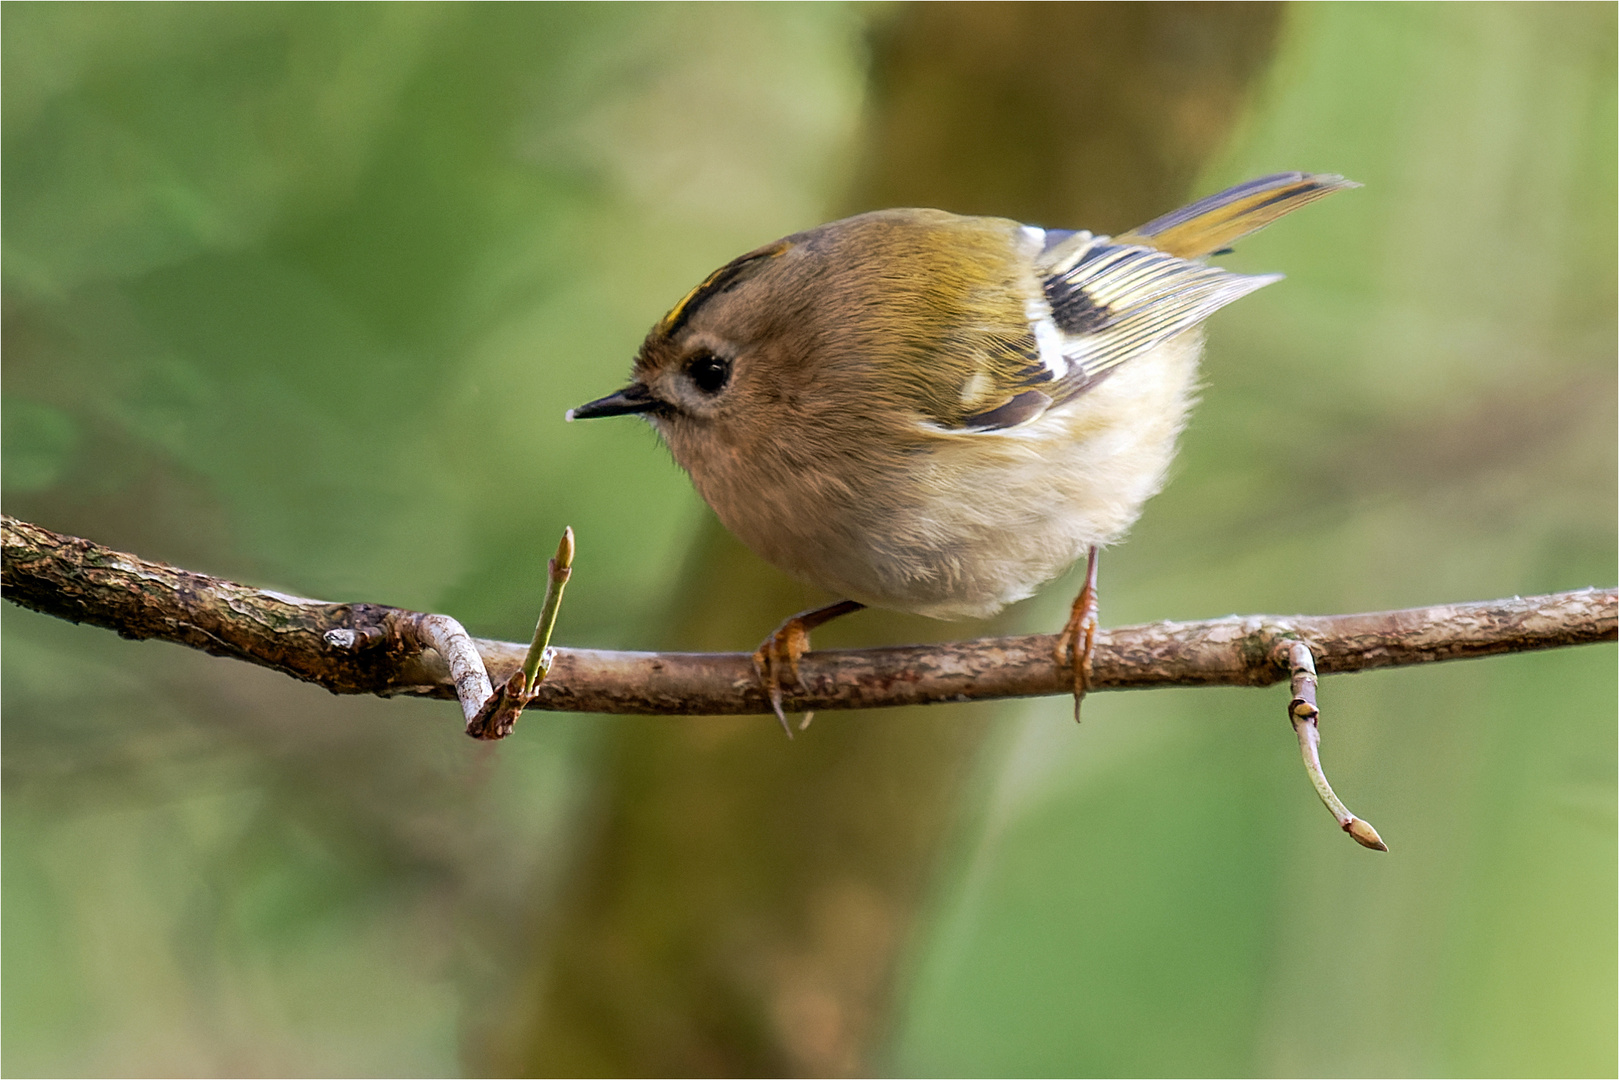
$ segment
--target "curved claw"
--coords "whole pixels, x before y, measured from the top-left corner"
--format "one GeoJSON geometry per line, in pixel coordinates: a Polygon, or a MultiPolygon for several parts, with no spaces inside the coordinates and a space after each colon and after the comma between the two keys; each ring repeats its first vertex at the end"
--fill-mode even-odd
{"type": "MultiPolygon", "coordinates": [[[[787,673],[801,692],[809,692],[799,671],[799,658],[810,649],[810,631],[834,618],[863,608],[863,604],[853,601],[842,601],[827,606],[798,613],[783,621],[761,644],[752,657],[754,668],[770,700],[773,711],[790,740],[794,735],[784,712],[783,671],[787,673]]],[[[806,711],[800,723],[800,731],[807,727],[814,714],[806,711]]]]}
{"type": "Polygon", "coordinates": [[[793,731],[784,713],[782,676],[784,669],[801,691],[805,689],[799,670],[798,662],[801,655],[809,649],[809,630],[804,626],[801,616],[793,616],[785,621],[763,641],[752,657],[754,668],[769,697],[773,711],[789,739],[793,738],[793,731]]]}
{"type": "Polygon", "coordinates": [[[1091,684],[1096,637],[1099,626],[1099,610],[1096,587],[1098,556],[1098,548],[1092,547],[1089,553],[1085,583],[1075,600],[1066,626],[1057,639],[1053,653],[1054,659],[1058,666],[1071,668],[1074,697],[1074,717],[1077,724],[1081,718],[1081,703],[1091,684]]]}

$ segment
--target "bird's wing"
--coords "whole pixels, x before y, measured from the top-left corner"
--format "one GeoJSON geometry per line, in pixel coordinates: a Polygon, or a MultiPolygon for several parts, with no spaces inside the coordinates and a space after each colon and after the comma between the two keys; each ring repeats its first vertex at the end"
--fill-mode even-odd
{"type": "Polygon", "coordinates": [[[1112,239],[1083,232],[1025,229],[1026,237],[1038,245],[1035,263],[1042,294],[1026,303],[1028,332],[987,333],[976,349],[976,369],[963,381],[962,405],[947,418],[940,412],[941,425],[957,431],[1005,431],[1034,419],[1050,407],[1073,399],[1126,361],[1199,324],[1219,308],[1277,279],[1281,275],[1243,276],[1191,260],[1225,249],[1226,245],[1315,200],[1358,184],[1337,175],[1285,173],[1255,179],[1205,198],[1112,239]]]}
{"type": "Polygon", "coordinates": [[[959,408],[932,411],[936,426],[959,432],[998,432],[1017,427],[1080,394],[1127,361],[1196,326],[1221,307],[1277,279],[1280,275],[1246,276],[1180,258],[1144,246],[1119,244],[1081,232],[1067,235],[1041,253],[1036,262],[1041,295],[1028,297],[1018,331],[984,332],[973,342],[974,366],[961,385],[959,408]]]}
{"type": "Polygon", "coordinates": [[[1067,369],[1054,371],[1053,400],[1059,403],[1073,398],[1126,361],[1201,323],[1220,308],[1278,279],[1281,275],[1248,276],[1180,258],[1144,246],[1115,244],[1103,238],[1074,238],[1041,268],[1041,287],[1060,341],[1057,351],[1067,369]]]}

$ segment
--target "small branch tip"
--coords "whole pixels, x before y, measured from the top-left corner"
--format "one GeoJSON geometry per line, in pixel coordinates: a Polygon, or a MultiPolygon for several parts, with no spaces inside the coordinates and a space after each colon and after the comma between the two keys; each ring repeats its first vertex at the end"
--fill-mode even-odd
{"type": "Polygon", "coordinates": [[[548,561],[548,582],[540,616],[532,639],[520,669],[526,694],[531,696],[550,671],[554,653],[549,644],[558,614],[564,589],[571,576],[573,562],[576,552],[576,543],[571,527],[565,527],[554,556],[548,561]]]}
{"type": "Polygon", "coordinates": [[[1365,820],[1353,817],[1349,822],[1343,825],[1343,829],[1360,845],[1369,849],[1384,852],[1390,851],[1387,846],[1375,829],[1365,820]]]}
{"type": "Polygon", "coordinates": [[[570,526],[566,526],[559,542],[555,559],[556,567],[561,570],[571,570],[576,548],[574,533],[570,526]]]}
{"type": "Polygon", "coordinates": [[[1313,653],[1307,643],[1293,639],[1283,639],[1271,655],[1284,660],[1289,669],[1293,697],[1288,706],[1289,718],[1297,737],[1304,765],[1318,796],[1343,830],[1364,847],[1385,852],[1389,850],[1374,828],[1367,822],[1353,815],[1336,795],[1326,777],[1319,758],[1319,709],[1316,703],[1317,678],[1313,653]]]}

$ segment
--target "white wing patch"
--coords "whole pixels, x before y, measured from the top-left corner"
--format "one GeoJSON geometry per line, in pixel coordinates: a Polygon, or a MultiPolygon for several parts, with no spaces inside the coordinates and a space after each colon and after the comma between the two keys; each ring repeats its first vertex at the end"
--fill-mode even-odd
{"type": "Polygon", "coordinates": [[[1172,256],[1148,247],[1110,244],[1103,238],[1088,238],[1085,244],[1059,252],[1055,264],[1041,269],[1044,293],[1068,368],[1057,391],[1058,400],[1068,398],[1130,358],[1196,326],[1226,304],[1280,279],[1281,275],[1247,276],[1172,256]]]}
{"type": "Polygon", "coordinates": [[[1029,335],[1020,342],[996,341],[982,359],[986,367],[966,378],[957,393],[964,415],[923,419],[919,425],[927,431],[960,435],[1020,435],[1036,431],[1035,421],[1050,409],[1083,393],[1118,366],[1197,326],[1222,306],[1279,279],[1281,275],[1246,276],[1171,255],[1147,246],[1111,243],[1109,238],[1022,226],[1022,240],[1033,262],[1040,289],[1025,300],[1024,313],[1029,335]],[[1001,368],[1006,359],[1016,359],[1012,369],[1001,368]],[[999,355],[1010,345],[1012,354],[999,355]]]}
{"type": "Polygon", "coordinates": [[[1043,295],[1028,298],[1025,305],[1025,314],[1035,338],[1041,362],[1052,380],[1060,380],[1068,374],[1071,366],[1069,359],[1065,352],[1066,341],[1056,323],[1050,303],[1043,295]]]}

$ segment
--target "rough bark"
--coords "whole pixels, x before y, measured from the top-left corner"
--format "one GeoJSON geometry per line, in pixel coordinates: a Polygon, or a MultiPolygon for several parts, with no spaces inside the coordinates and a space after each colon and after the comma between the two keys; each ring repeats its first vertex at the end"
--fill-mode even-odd
{"type": "MultiPolygon", "coordinates": [[[[338,693],[456,698],[456,678],[437,651],[419,646],[422,625],[444,617],[376,604],[334,603],[291,596],[152,562],[6,516],[0,518],[5,599],[46,614],[110,629],[127,638],[164,640],[271,668],[338,693]]],[[[1617,592],[1593,588],[1543,596],[1337,616],[1238,616],[1194,622],[1169,622],[1099,631],[1093,690],[1136,689],[1168,686],[1267,685],[1288,679],[1288,668],[1273,655],[1280,638],[1308,640],[1322,673],[1347,672],[1615,640],[1617,592]]],[[[793,709],[862,709],[1069,693],[1068,674],[1052,659],[1056,635],[1035,634],[926,645],[814,652],[801,661],[806,692],[788,696],[793,709]]],[[[662,715],[746,715],[772,712],[747,653],[630,652],[558,648],[551,671],[529,707],[549,711],[662,715]]],[[[493,682],[505,682],[521,665],[527,645],[473,638],[493,682]]]]}

